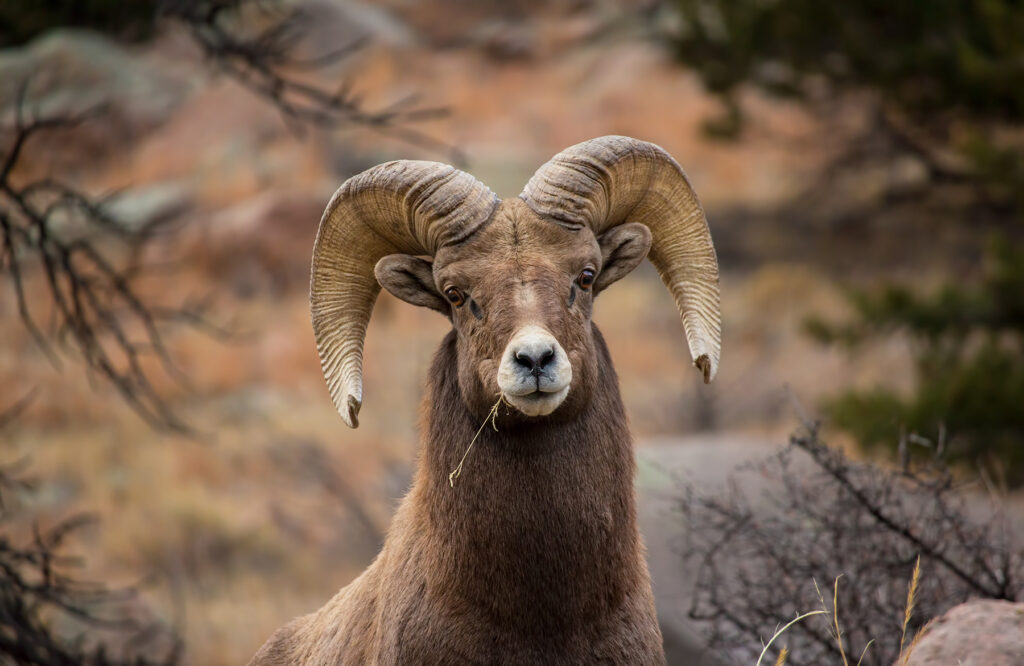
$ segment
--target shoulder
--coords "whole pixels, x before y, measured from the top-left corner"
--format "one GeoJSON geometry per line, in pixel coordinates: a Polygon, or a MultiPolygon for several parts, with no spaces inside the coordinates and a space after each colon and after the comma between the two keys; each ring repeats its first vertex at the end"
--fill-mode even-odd
{"type": "Polygon", "coordinates": [[[298,625],[306,618],[298,618],[280,628],[266,641],[249,662],[249,666],[276,666],[295,663],[295,650],[297,641],[296,636],[298,625]]]}

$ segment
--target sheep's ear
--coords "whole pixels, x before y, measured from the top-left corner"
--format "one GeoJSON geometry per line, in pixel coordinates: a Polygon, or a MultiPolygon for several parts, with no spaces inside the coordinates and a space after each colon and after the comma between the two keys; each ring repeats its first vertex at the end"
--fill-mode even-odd
{"type": "Polygon", "coordinates": [[[382,257],[375,266],[374,271],[377,280],[381,286],[393,295],[402,300],[414,305],[427,307],[450,316],[450,307],[437,291],[433,277],[431,262],[407,254],[393,254],[382,257]]]}
{"type": "Polygon", "coordinates": [[[635,269],[647,255],[652,243],[651,233],[645,225],[638,223],[629,223],[616,226],[601,235],[598,240],[602,255],[602,267],[593,287],[595,295],[635,269]]]}

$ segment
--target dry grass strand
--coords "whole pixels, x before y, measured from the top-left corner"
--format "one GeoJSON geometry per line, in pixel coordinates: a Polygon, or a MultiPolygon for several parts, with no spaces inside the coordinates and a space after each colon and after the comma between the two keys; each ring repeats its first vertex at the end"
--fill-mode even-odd
{"type": "Polygon", "coordinates": [[[837,604],[838,598],[838,585],[841,575],[834,580],[834,588],[832,612],[835,636],[844,666],[849,666],[845,651],[840,627],[838,617],[838,608],[837,604]]]}
{"type": "Polygon", "coordinates": [[[900,645],[900,658],[902,661],[907,628],[908,628],[916,602],[917,591],[920,578],[920,555],[918,555],[912,575],[911,581],[908,587],[908,591],[901,634],[900,645]]]}
{"type": "Polygon", "coordinates": [[[488,414],[472,439],[457,467],[450,473],[448,478],[450,487],[454,488],[454,481],[460,477],[463,470],[463,466],[465,461],[484,428],[490,420],[493,429],[497,432],[496,419],[498,410],[501,404],[506,401],[503,393],[500,393],[497,402],[492,406],[488,414]]]}
{"type": "Polygon", "coordinates": [[[918,644],[931,627],[934,620],[934,618],[928,622],[915,634],[907,648],[906,653],[901,653],[898,663],[899,666],[905,666],[908,662],[911,655],[918,644]]]}
{"type": "Polygon", "coordinates": [[[861,664],[868,650],[875,641],[872,637],[868,642],[863,649],[859,659],[858,658],[857,666],[861,666],[861,664]]]}
{"type": "Polygon", "coordinates": [[[823,610],[813,611],[798,616],[776,631],[764,646],[760,654],[757,662],[757,666],[761,666],[762,661],[768,650],[775,640],[783,633],[795,624],[809,617],[828,613],[823,610]]]}

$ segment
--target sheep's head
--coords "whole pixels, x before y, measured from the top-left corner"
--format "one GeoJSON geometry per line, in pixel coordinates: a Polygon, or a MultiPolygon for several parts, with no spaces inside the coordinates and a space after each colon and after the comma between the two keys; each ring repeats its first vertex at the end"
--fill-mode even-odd
{"type": "Polygon", "coordinates": [[[641,224],[622,225],[598,238],[586,227],[570,229],[544,219],[519,198],[501,202],[487,223],[464,242],[439,249],[431,262],[402,253],[382,258],[375,268],[379,284],[401,299],[433,308],[450,317],[457,331],[460,389],[466,403],[484,414],[500,393],[525,416],[547,416],[565,403],[564,415],[588,399],[597,369],[590,319],[594,294],[638,265],[650,247],[650,231],[641,224]]]}
{"type": "Polygon", "coordinates": [[[381,165],[349,179],[334,195],[324,215],[314,251],[311,292],[314,330],[324,372],[335,403],[347,424],[355,428],[361,400],[362,342],[379,285],[407,302],[432,308],[450,317],[457,332],[460,393],[469,408],[485,412],[500,393],[527,418],[574,414],[591,397],[598,372],[591,317],[594,296],[637,266],[647,254],[676,299],[695,364],[709,382],[718,367],[720,326],[717,262],[703,212],[683,172],[670,156],[657,146],[625,137],[603,137],[574,146],[556,156],[534,175],[519,198],[502,201],[472,177],[449,166],[428,162],[400,161],[381,165]]]}

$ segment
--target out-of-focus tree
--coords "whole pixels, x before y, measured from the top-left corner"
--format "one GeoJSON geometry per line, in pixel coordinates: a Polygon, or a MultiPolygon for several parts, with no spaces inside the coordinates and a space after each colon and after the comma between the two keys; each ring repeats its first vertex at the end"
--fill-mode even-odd
{"type": "Polygon", "coordinates": [[[736,95],[743,84],[811,103],[832,100],[850,91],[872,94],[876,112],[869,133],[887,135],[896,145],[922,159],[934,181],[968,181],[988,203],[1014,203],[1024,210],[1024,139],[1017,130],[1024,113],[1024,6],[1013,0],[939,0],[832,2],[804,0],[674,0],[683,24],[671,41],[678,58],[697,71],[707,87],[725,101],[725,114],[706,123],[711,135],[734,136],[742,129],[743,112],[736,95]]]}
{"type": "Polygon", "coordinates": [[[413,124],[446,115],[446,108],[420,105],[416,94],[379,108],[369,108],[346,76],[339,85],[324,85],[310,74],[334,65],[363,47],[366,40],[358,39],[312,57],[301,55],[304,38],[313,19],[306,6],[287,0],[137,0],[127,4],[116,0],[12,0],[0,6],[0,48],[20,44],[54,27],[88,27],[122,39],[141,39],[153,36],[163,21],[184,27],[215,69],[231,77],[278,108],[292,129],[300,130],[305,126],[335,129],[352,126],[384,133],[445,155],[458,164],[465,160],[457,149],[416,129],[413,124]]]}
{"type": "Polygon", "coordinates": [[[984,273],[978,284],[949,283],[924,297],[905,287],[889,285],[875,291],[851,291],[850,300],[857,314],[853,323],[835,324],[816,319],[807,321],[807,330],[818,340],[853,345],[899,330],[910,336],[915,351],[918,388],[904,397],[886,389],[847,392],[827,402],[827,411],[837,425],[852,432],[863,445],[891,450],[897,441],[904,458],[914,451],[930,449],[950,460],[978,465],[1012,487],[1024,486],[1024,278],[1024,247],[999,239],[992,240],[984,273]]]}
{"type": "MultiPolygon", "coordinates": [[[[219,335],[225,333],[205,319],[206,301],[172,306],[148,302],[135,286],[148,267],[133,263],[146,244],[179,228],[166,218],[138,230],[117,217],[105,199],[91,196],[64,175],[50,174],[28,180],[18,172],[23,160],[41,147],[34,138],[42,133],[71,132],[86,123],[111,122],[101,106],[52,114],[39,113],[33,82],[46,77],[44,72],[20,84],[11,117],[0,119],[0,274],[8,281],[25,328],[56,366],[60,351],[70,351],[84,360],[91,376],[108,382],[128,405],[154,427],[187,432],[188,428],[153,386],[151,356],[169,377],[184,380],[163,340],[168,328],[185,323],[219,335]],[[31,303],[26,284],[38,276],[46,286],[44,303],[31,303]],[[37,325],[37,311],[52,305],[56,326],[49,332],[37,325]],[[132,261],[119,260],[126,253],[132,261]]],[[[411,126],[445,113],[445,109],[422,107],[413,96],[379,108],[369,108],[346,77],[339,85],[325,83],[316,73],[350,55],[364,44],[360,40],[314,56],[300,55],[311,17],[298,5],[280,0],[142,0],[121,12],[121,4],[103,0],[22,2],[18,0],[0,7],[0,45],[21,42],[51,27],[87,26],[119,35],[149,35],[162,20],[185,28],[213,68],[234,79],[278,109],[293,130],[357,128],[390,135],[462,161],[458,151],[411,126]]]]}
{"type": "MultiPolygon", "coordinates": [[[[706,124],[712,134],[728,138],[742,131],[744,117],[739,94],[744,85],[797,100],[816,111],[833,108],[851,95],[871,109],[870,120],[836,160],[837,168],[856,169],[904,154],[913,155],[928,174],[920,187],[902,192],[902,200],[942,196],[945,224],[999,227],[1012,238],[994,243],[986,255],[984,273],[975,285],[949,284],[926,298],[901,285],[851,293],[857,321],[843,327],[812,320],[808,330],[821,340],[854,342],[900,330],[910,335],[916,350],[917,387],[909,397],[882,390],[846,393],[828,404],[831,417],[866,445],[913,450],[927,441],[954,460],[985,463],[989,470],[1001,469],[1010,485],[1024,485],[1024,293],[1024,249],[1017,247],[1024,210],[1024,51],[1024,5],[1013,0],[937,0],[901,2],[815,2],[811,0],[673,0],[683,23],[672,41],[677,56],[698,73],[708,88],[722,98],[726,112],[706,124]]],[[[880,197],[880,209],[895,205],[900,197],[895,191],[880,197]]]]}
{"type": "Polygon", "coordinates": [[[145,366],[146,357],[155,356],[165,372],[179,380],[183,378],[163,341],[168,327],[182,322],[219,334],[220,330],[205,319],[204,302],[171,306],[146,301],[137,288],[137,281],[146,268],[133,259],[121,260],[125,248],[131,258],[167,228],[164,217],[137,228],[118,220],[101,199],[94,198],[59,178],[18,179],[17,169],[36,135],[48,132],[69,131],[102,113],[97,107],[76,114],[29,118],[25,103],[29,80],[19,90],[12,127],[0,129],[0,273],[9,281],[21,322],[37,345],[58,369],[61,365],[53,340],[64,350],[73,350],[85,363],[90,379],[99,378],[109,383],[130,408],[154,427],[180,431],[189,430],[162,398],[151,381],[152,369],[145,366]],[[47,335],[38,324],[26,283],[39,276],[46,285],[45,300],[52,308],[54,325],[47,335]]]}
{"type": "Polygon", "coordinates": [[[157,0],[134,0],[127,2],[116,0],[5,0],[0,6],[0,47],[7,47],[25,42],[47,29],[57,26],[69,26],[91,28],[126,38],[143,38],[152,34],[157,5],[157,0]]]}
{"type": "Polygon", "coordinates": [[[215,67],[276,107],[292,129],[301,130],[306,127],[333,129],[354,127],[382,133],[445,155],[458,165],[465,161],[459,150],[416,129],[413,124],[447,115],[447,108],[420,106],[418,94],[412,94],[380,108],[369,108],[361,96],[354,91],[351,79],[344,76],[339,85],[324,85],[309,76],[309,72],[329,67],[362,48],[364,40],[357,40],[313,57],[299,56],[302,39],[312,19],[304,9],[278,0],[158,0],[159,15],[185,26],[196,43],[215,67]]]}

